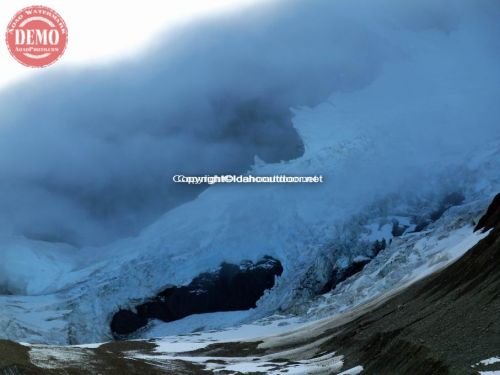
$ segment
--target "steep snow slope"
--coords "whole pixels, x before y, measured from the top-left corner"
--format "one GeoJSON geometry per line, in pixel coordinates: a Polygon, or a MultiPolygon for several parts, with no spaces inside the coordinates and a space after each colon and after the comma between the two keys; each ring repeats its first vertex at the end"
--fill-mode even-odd
{"type": "MultiPolygon", "coordinates": [[[[2,296],[2,332],[7,337],[25,341],[61,343],[92,342],[110,339],[108,325],[112,314],[121,306],[136,303],[167,285],[188,283],[197,274],[219,264],[222,260],[233,261],[269,254],[279,257],[285,264],[285,272],[277,287],[264,297],[256,310],[247,314],[246,321],[261,317],[279,307],[293,307],[296,302],[304,302],[301,285],[306,277],[317,279],[317,274],[305,275],[304,269],[314,265],[321,253],[337,260],[347,256],[347,262],[358,254],[335,253],[335,245],[342,242],[329,227],[346,214],[340,210],[332,210],[333,203],[309,204],[307,200],[311,190],[322,187],[262,187],[256,188],[223,186],[210,189],[197,200],[174,211],[137,238],[124,241],[112,249],[106,249],[112,261],[103,261],[93,266],[67,274],[59,283],[60,291],[51,295],[29,296],[2,296]],[[273,189],[286,189],[288,194],[274,194],[273,189]]],[[[334,307],[323,301],[315,302],[309,312],[311,318],[344,310],[405,282],[404,275],[415,267],[436,264],[440,265],[460,254],[445,254],[452,246],[459,246],[461,251],[466,249],[459,245],[466,240],[474,214],[463,215],[464,209],[449,213],[426,232],[410,234],[397,239],[359,277],[336,290],[333,295],[334,307]],[[341,298],[337,295],[344,288],[341,298]]],[[[377,207],[345,225],[355,233],[363,233],[363,228],[380,219],[381,209],[377,207]]],[[[348,160],[349,153],[360,152],[363,142],[355,141],[341,153],[343,158],[337,158],[339,164],[348,160]]],[[[370,247],[361,241],[361,245],[350,241],[351,249],[368,252],[370,247]]],[[[472,206],[477,215],[484,206],[484,201],[472,206]]],[[[483,179],[483,186],[492,186],[494,181],[483,179]]],[[[292,162],[281,166],[288,171],[294,167],[292,162]]],[[[407,209],[397,203],[398,213],[407,209]]],[[[316,272],[321,273],[321,267],[315,267],[316,272]]]]}
{"type": "MultiPolygon", "coordinates": [[[[293,161],[266,165],[258,161],[250,173],[258,174],[323,175],[326,183],[319,185],[211,186],[195,200],[170,211],[134,238],[123,239],[105,247],[80,249],[77,256],[61,260],[54,249],[42,249],[41,242],[23,241],[25,259],[22,265],[9,260],[0,264],[5,279],[19,295],[0,296],[0,334],[4,337],[24,341],[62,343],[96,342],[110,339],[109,322],[113,313],[123,306],[133,306],[167,286],[187,284],[200,273],[215,268],[223,261],[236,263],[244,259],[257,260],[267,254],[283,262],[284,272],[274,289],[264,296],[247,320],[262,318],[279,308],[291,311],[322,289],[333,267],[346,267],[358,257],[374,255],[368,228],[383,227],[395,217],[403,218],[413,225],[421,218],[431,214],[440,198],[450,191],[463,191],[468,202],[484,199],[498,190],[500,165],[498,133],[491,130],[500,117],[500,110],[495,101],[500,93],[499,55],[492,48],[496,41],[476,39],[484,26],[476,18],[463,16],[456,30],[401,30],[373,28],[396,45],[401,54],[399,59],[386,63],[382,72],[372,83],[355,91],[334,94],[329,101],[314,108],[295,108],[294,123],[305,143],[305,155],[293,161]],[[470,79],[471,68],[475,79],[470,79]]],[[[408,233],[409,237],[395,240],[390,252],[398,259],[399,245],[408,250],[401,264],[406,271],[425,264],[440,250],[417,241],[421,235],[408,233]]],[[[354,305],[371,295],[406,282],[399,271],[393,268],[388,277],[366,295],[352,296],[354,305]]],[[[464,229],[470,222],[453,223],[449,245],[457,245],[466,238],[464,229]]],[[[435,228],[436,236],[446,235],[453,219],[442,221],[443,229],[435,228]]],[[[485,201],[474,208],[477,213],[486,205],[485,201]]],[[[394,258],[384,261],[394,264],[394,258]]],[[[463,217],[455,212],[458,221],[463,217]]]]}
{"type": "Polygon", "coordinates": [[[469,228],[436,241],[437,228],[446,229],[444,225],[437,225],[422,238],[444,254],[457,256],[470,246],[467,252],[451,265],[416,282],[411,286],[394,290],[346,312],[304,325],[285,319],[270,321],[265,324],[252,324],[220,331],[167,337],[151,340],[139,340],[76,346],[19,345],[12,342],[0,341],[0,350],[10,356],[0,359],[0,370],[36,373],[49,369],[57,372],[100,373],[104,369],[111,374],[127,372],[133,373],[212,374],[227,372],[238,374],[255,373],[278,374],[348,374],[373,373],[396,374],[414,372],[448,374],[489,374],[498,371],[498,333],[499,323],[497,316],[500,301],[498,292],[500,259],[497,255],[500,247],[500,194],[498,194],[476,227],[476,234],[469,228]],[[466,240],[453,244],[459,236],[465,236],[466,240]]]}
{"type": "MultiPolygon", "coordinates": [[[[483,210],[484,201],[451,208],[440,220],[428,227],[425,231],[406,234],[400,237],[393,238],[387,248],[382,251],[366,266],[360,272],[337,285],[333,291],[316,297],[300,298],[300,304],[295,301],[290,308],[282,310],[283,315],[272,315],[263,319],[259,319],[254,322],[264,328],[270,324],[278,324],[289,325],[290,321],[301,323],[337,315],[351,310],[380,296],[394,293],[426,276],[447,266],[461,256],[481,239],[485,237],[485,233],[473,233],[472,223],[483,210]]],[[[236,326],[252,320],[252,311],[235,314],[231,313],[206,314],[199,316],[195,316],[170,323],[157,322],[152,328],[141,333],[138,337],[150,338],[180,334],[203,330],[215,330],[230,326],[236,326]]]]}

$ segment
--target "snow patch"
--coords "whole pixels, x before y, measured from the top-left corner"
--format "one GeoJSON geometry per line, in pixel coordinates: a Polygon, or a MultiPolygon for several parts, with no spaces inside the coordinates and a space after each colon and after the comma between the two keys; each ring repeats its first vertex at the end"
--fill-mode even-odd
{"type": "Polygon", "coordinates": [[[342,372],[337,375],[357,375],[361,373],[363,371],[363,367],[361,366],[356,366],[348,370],[342,372]]]}

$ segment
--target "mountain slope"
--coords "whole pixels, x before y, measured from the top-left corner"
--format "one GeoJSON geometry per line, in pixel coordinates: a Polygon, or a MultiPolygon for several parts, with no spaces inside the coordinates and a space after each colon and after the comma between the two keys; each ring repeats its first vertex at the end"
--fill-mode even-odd
{"type": "Polygon", "coordinates": [[[500,198],[499,194],[480,223],[489,225],[478,229],[492,229],[491,233],[470,250],[459,260],[444,270],[414,285],[373,311],[334,331],[325,348],[341,348],[349,362],[363,363],[367,373],[396,374],[418,372],[424,374],[440,373],[463,374],[474,373],[470,366],[500,353],[500,213],[498,209],[500,198]],[[496,206],[496,212],[490,208],[496,206]]]}
{"type": "MultiPolygon", "coordinates": [[[[361,364],[366,374],[473,374],[482,367],[486,370],[484,365],[474,365],[487,358],[492,358],[500,354],[500,212],[500,195],[498,195],[476,229],[491,230],[489,234],[456,262],[445,269],[418,282],[391,298],[374,302],[342,317],[329,320],[287,336],[275,338],[261,344],[257,348],[267,348],[258,355],[269,355],[273,353],[285,353],[294,347],[294,357],[306,358],[312,342],[317,344],[315,355],[337,352],[345,357],[344,365],[348,368],[361,364]]],[[[211,346],[198,352],[197,355],[227,356],[231,351],[231,345],[211,346]]],[[[495,370],[494,366],[489,366],[487,370],[495,370]]]]}
{"type": "Polygon", "coordinates": [[[342,315],[322,320],[283,334],[245,341],[219,342],[192,351],[175,353],[174,347],[159,340],[118,342],[85,347],[22,346],[4,340],[0,344],[4,357],[0,361],[2,373],[54,373],[97,373],[105,368],[108,373],[128,372],[133,373],[199,374],[225,371],[232,374],[251,373],[280,374],[285,370],[291,374],[315,373],[320,374],[338,373],[347,368],[346,374],[357,374],[361,372],[369,374],[476,374],[480,371],[500,370],[499,362],[493,359],[500,354],[500,198],[499,193],[475,229],[490,232],[457,261],[446,268],[423,279],[397,293],[380,298],[342,315]]]}

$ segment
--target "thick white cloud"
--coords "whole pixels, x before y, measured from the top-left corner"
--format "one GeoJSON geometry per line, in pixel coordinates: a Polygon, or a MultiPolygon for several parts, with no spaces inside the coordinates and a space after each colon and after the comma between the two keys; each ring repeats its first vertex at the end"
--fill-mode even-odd
{"type": "MultiPolygon", "coordinates": [[[[359,124],[367,131],[392,137],[394,146],[410,143],[413,157],[405,158],[388,150],[381,160],[396,162],[401,172],[411,160],[438,160],[445,155],[453,155],[498,133],[498,110],[491,102],[499,81],[498,63],[499,59],[497,14],[500,10],[495,0],[424,0],[410,3],[393,0],[294,1],[290,0],[181,27],[154,40],[144,53],[117,64],[70,69],[47,70],[34,80],[0,93],[0,217],[3,232],[51,241],[65,241],[79,245],[102,243],[135,233],[171,207],[193,197],[199,191],[170,185],[170,177],[175,173],[198,174],[239,171],[249,167],[255,154],[268,161],[293,158],[301,154],[301,143],[291,125],[291,108],[318,104],[334,93],[351,94],[354,101],[358,91],[376,83],[382,72],[388,70],[396,77],[393,86],[389,83],[380,98],[381,106],[391,102],[402,118],[398,126],[384,122],[359,124]],[[391,62],[414,59],[415,70],[400,72],[391,62]],[[402,77],[408,80],[409,95],[395,94],[402,77]],[[404,113],[415,113],[415,105],[422,119],[406,119],[404,113]],[[435,99],[439,101],[443,111],[437,111],[435,99]]],[[[368,112],[375,103],[360,98],[359,112],[368,112]]],[[[375,176],[384,173],[371,164],[364,173],[375,176]]],[[[391,180],[406,178],[406,174],[388,176],[391,180]]]]}
{"type": "MultiPolygon", "coordinates": [[[[153,0],[112,2],[95,0],[80,1],[48,0],[42,4],[56,10],[65,20],[68,26],[70,38],[70,44],[63,59],[53,66],[45,69],[59,71],[75,65],[88,64],[105,64],[144,52],[148,45],[165,32],[174,27],[195,21],[200,18],[242,10],[252,4],[261,2],[264,0],[212,0],[208,1],[190,0],[171,0],[157,1],[153,0]]],[[[0,88],[6,86],[26,77],[33,77],[39,75],[40,71],[24,67],[11,58],[3,40],[0,50],[0,61],[2,69],[0,76],[0,88]]],[[[31,0],[5,0],[0,3],[0,30],[3,34],[8,23],[15,13],[25,7],[33,5],[31,0]]]]}

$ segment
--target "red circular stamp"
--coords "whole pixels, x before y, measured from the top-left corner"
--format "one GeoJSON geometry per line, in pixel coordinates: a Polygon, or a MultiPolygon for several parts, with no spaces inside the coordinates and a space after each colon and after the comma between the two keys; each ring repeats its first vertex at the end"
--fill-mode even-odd
{"type": "Polygon", "coordinates": [[[8,24],[6,35],[6,41],[10,54],[20,63],[29,67],[45,67],[54,63],[62,56],[66,49],[68,38],[68,31],[65,23],[61,16],[55,11],[50,8],[43,6],[31,6],[18,11],[8,24]]]}

